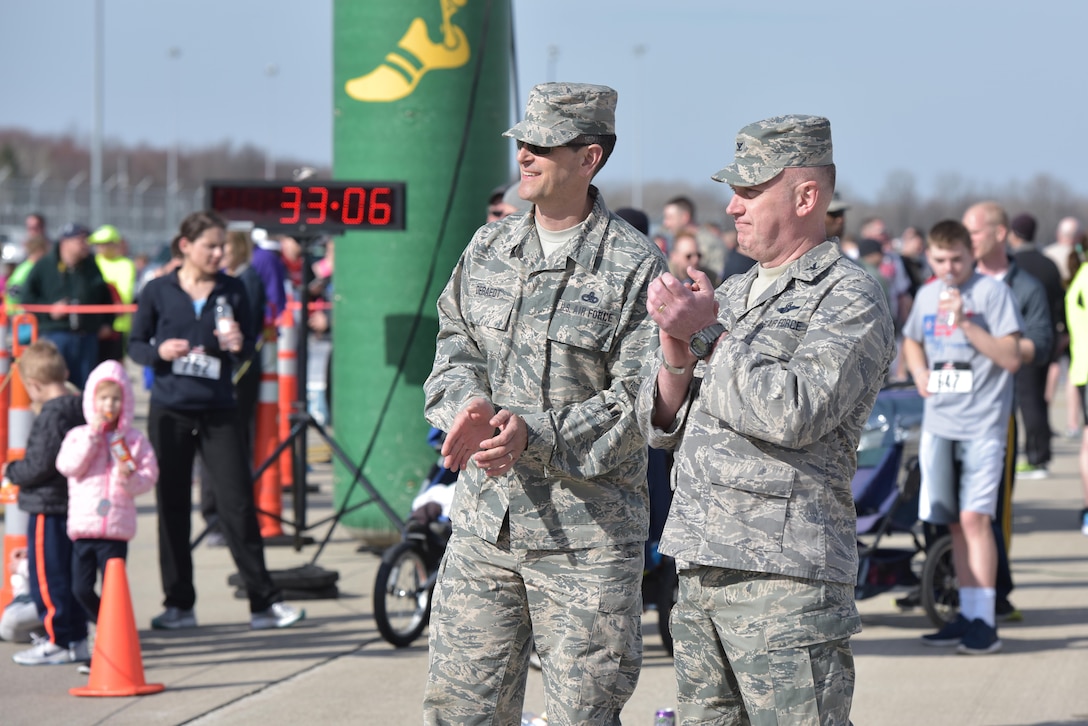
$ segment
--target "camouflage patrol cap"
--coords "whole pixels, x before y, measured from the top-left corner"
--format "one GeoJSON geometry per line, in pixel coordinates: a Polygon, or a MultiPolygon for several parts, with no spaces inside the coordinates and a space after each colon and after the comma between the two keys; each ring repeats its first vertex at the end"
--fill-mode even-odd
{"type": "Polygon", "coordinates": [[[539,146],[554,147],[565,145],[583,135],[615,135],[615,112],[618,95],[614,89],[600,85],[569,83],[548,83],[537,85],[530,91],[524,119],[502,135],[539,146]]]}
{"type": "Polygon", "coordinates": [[[833,163],[830,124],[827,118],[807,115],[787,115],[770,118],[752,123],[741,129],[736,136],[736,149],[733,163],[713,175],[712,179],[737,186],[754,186],[771,180],[786,168],[825,166],[833,163]]]}

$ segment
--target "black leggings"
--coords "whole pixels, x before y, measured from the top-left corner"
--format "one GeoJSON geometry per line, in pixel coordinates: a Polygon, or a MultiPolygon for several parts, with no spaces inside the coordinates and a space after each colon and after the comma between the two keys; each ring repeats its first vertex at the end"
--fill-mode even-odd
{"type": "Polygon", "coordinates": [[[103,539],[75,539],[73,543],[72,570],[72,588],[74,596],[86,612],[89,620],[97,624],[101,598],[95,590],[98,572],[105,573],[106,564],[109,559],[116,558],[127,559],[128,541],[103,539]]]}
{"type": "Polygon", "coordinates": [[[245,455],[245,439],[235,410],[183,411],[165,408],[152,403],[149,411],[148,433],[159,462],[160,476],[156,486],[159,528],[159,556],[165,606],[191,610],[196,600],[191,551],[192,474],[194,457],[198,451],[205,464],[205,471],[216,499],[220,526],[249,597],[251,613],[264,610],[282,598],[273,583],[265,565],[263,545],[256,516],[251,469],[245,455]]]}

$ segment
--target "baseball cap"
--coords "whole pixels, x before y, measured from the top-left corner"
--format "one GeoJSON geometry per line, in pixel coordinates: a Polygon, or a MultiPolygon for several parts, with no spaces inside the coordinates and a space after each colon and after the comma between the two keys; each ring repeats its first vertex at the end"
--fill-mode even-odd
{"type": "Polygon", "coordinates": [[[96,244],[117,243],[121,241],[121,235],[115,226],[106,224],[100,227],[91,234],[88,239],[89,243],[96,244]]]}
{"type": "Polygon", "coordinates": [[[85,225],[78,223],[68,223],[59,232],[57,239],[61,240],[74,237],[89,236],[91,232],[85,225]]]}
{"type": "Polygon", "coordinates": [[[1035,218],[1031,215],[1027,213],[1021,213],[1014,217],[1010,223],[1010,229],[1020,238],[1028,242],[1034,241],[1037,223],[1035,218]]]}
{"type": "Polygon", "coordinates": [[[827,213],[833,214],[846,211],[850,208],[842,199],[839,193],[835,192],[829,205],[827,211],[827,213]]]}
{"type": "Polygon", "coordinates": [[[547,83],[534,86],[528,98],[524,119],[502,135],[539,146],[552,147],[563,146],[584,135],[615,135],[615,113],[618,95],[614,89],[600,85],[568,83],[547,83]]]}
{"type": "Polygon", "coordinates": [[[786,168],[826,166],[833,163],[830,122],[824,117],[794,114],[773,117],[752,123],[741,129],[736,136],[735,157],[733,162],[712,176],[713,180],[739,186],[754,186],[771,180],[786,168]]]}

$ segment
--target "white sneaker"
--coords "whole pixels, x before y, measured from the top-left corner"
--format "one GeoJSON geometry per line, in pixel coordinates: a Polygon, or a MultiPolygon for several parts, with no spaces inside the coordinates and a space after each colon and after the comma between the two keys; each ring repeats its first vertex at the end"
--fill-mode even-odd
{"type": "Polygon", "coordinates": [[[86,639],[71,644],[70,648],[64,648],[47,639],[38,639],[33,647],[13,655],[13,662],[22,665],[58,665],[82,662],[89,659],[86,639]]]}
{"type": "Polygon", "coordinates": [[[306,614],[304,609],[298,609],[288,604],[281,602],[277,602],[264,611],[251,614],[250,626],[252,630],[287,628],[304,619],[306,614]]]}

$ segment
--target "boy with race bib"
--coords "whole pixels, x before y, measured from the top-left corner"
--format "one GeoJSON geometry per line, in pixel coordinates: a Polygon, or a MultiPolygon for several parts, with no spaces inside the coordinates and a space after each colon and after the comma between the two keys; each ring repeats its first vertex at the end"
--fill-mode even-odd
{"type": "Polygon", "coordinates": [[[971,236],[959,221],[947,220],[934,225],[927,238],[927,257],[936,278],[920,289],[904,329],[903,355],[925,404],[919,455],[921,471],[920,518],[928,523],[948,525],[952,535],[954,564],[959,586],[960,615],[936,633],[923,636],[924,644],[936,646],[957,646],[961,654],[995,653],[1002,647],[995,628],[995,586],[997,553],[990,520],[995,514],[1005,455],[1008,421],[1013,402],[1014,375],[1020,364],[1018,342],[1023,325],[1010,289],[1003,281],[975,272],[971,236]]]}

